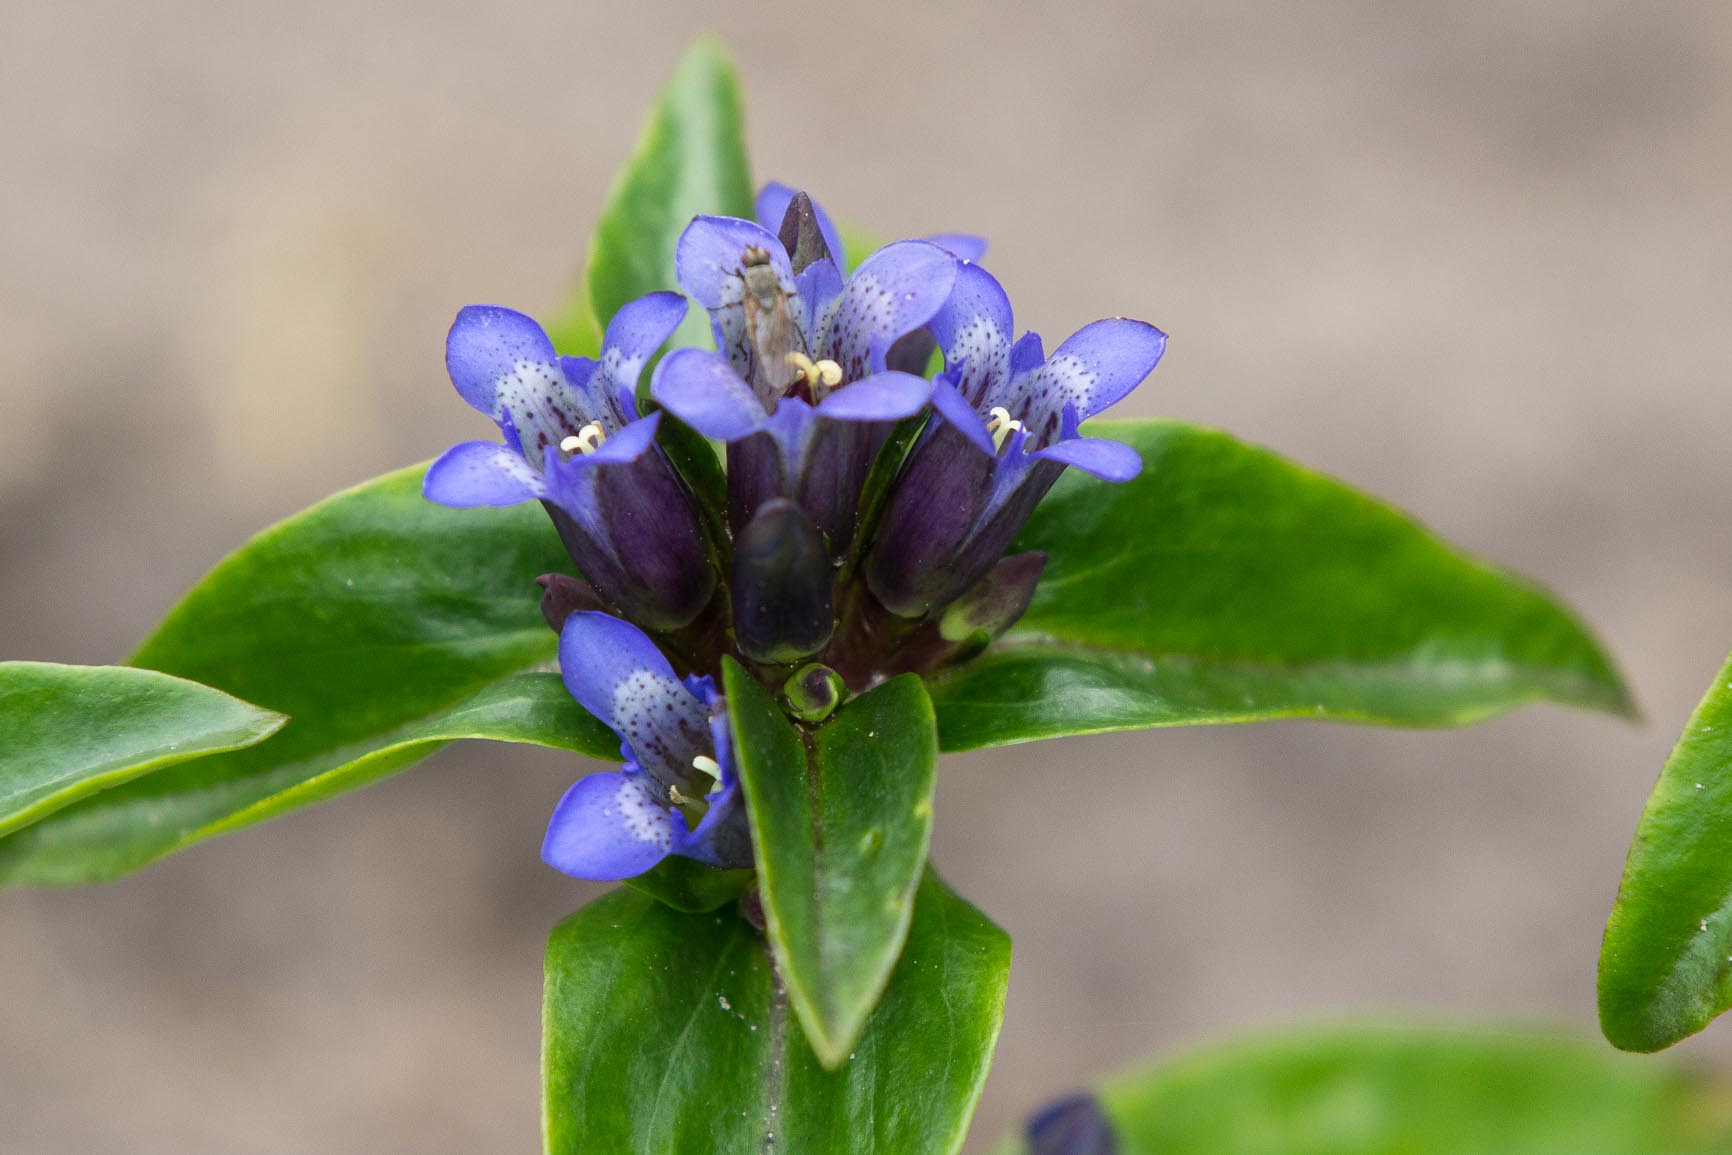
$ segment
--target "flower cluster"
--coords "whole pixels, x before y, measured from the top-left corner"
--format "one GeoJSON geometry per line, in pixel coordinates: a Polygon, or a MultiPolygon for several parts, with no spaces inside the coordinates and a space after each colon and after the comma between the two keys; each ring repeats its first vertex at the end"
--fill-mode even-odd
{"type": "Polygon", "coordinates": [[[1068,465],[1112,482],[1134,478],[1142,462],[1127,445],[1081,436],[1081,422],[1127,395],[1158,363],[1166,338],[1146,323],[1118,318],[1090,323],[1047,355],[1037,334],[1015,335],[1010,303],[999,282],[977,263],[985,244],[962,234],[898,241],[869,254],[849,275],[839,232],[807,195],[773,183],[758,196],[756,221],[703,215],[690,222],[676,249],[677,284],[710,315],[716,349],[676,348],[661,360],[641,394],[644,367],[686,316],[685,296],[656,292],[623,306],[607,326],[599,359],[561,357],[533,319],[504,307],[474,306],[460,312],[447,343],[447,368],[460,395],[498,424],[504,441],[460,443],[429,469],[426,496],[452,506],[506,505],[537,498],[547,510],[580,576],[546,575],[542,608],[559,635],[560,669],[574,697],[622,738],[623,769],[581,779],[557,806],[542,854],[551,865],[582,878],[631,878],[673,853],[724,869],[752,863],[725,712],[714,682],[723,654],[740,659],[804,720],[817,720],[843,695],[904,671],[928,672],[973,656],[1026,610],[1045,561],[1039,553],[1005,556],[1026,519],[1068,465]],[[693,432],[723,447],[726,485],[692,461],[693,432]],[[936,350],[943,368],[925,375],[936,350]]]}

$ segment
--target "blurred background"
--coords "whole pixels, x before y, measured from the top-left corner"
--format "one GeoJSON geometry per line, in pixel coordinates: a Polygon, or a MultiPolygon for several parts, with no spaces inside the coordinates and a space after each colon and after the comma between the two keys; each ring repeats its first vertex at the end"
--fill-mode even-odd
{"type": "MultiPolygon", "coordinates": [[[[457,307],[484,300],[551,314],[656,87],[692,34],[722,31],[741,60],[757,174],[807,185],[835,212],[893,236],[959,228],[984,233],[1023,323],[1056,339],[1098,315],[1142,316],[1172,333],[1166,362],[1122,411],[1219,424],[1392,499],[1461,545],[1537,576],[1582,610],[1619,658],[1649,718],[1644,727],[1542,706],[1463,733],[1393,732],[1301,723],[1098,737],[946,759],[934,856],[944,873],[1017,940],[1008,1016],[975,1144],[1044,1098],[1134,1057],[1261,1024],[1403,1007],[1443,1018],[1544,1017],[1592,1031],[1594,959],[1630,832],[1671,741],[1732,643],[1732,5],[1575,0],[1068,3],[1053,11],[886,0],[845,9],[726,2],[502,5],[314,0],[271,6],[206,1],[0,3],[0,657],[117,661],[202,571],[251,532],[333,490],[491,430],[456,398],[442,372],[443,335],[457,307]]],[[[536,1149],[540,949],[551,924],[595,894],[538,863],[545,817],[578,765],[544,751],[466,746],[358,794],[191,850],[105,888],[0,894],[0,1149],[10,1153],[473,1153],[536,1149]]],[[[1732,1062],[1732,1026],[1683,1047],[1696,1062],[1732,1062]]]]}

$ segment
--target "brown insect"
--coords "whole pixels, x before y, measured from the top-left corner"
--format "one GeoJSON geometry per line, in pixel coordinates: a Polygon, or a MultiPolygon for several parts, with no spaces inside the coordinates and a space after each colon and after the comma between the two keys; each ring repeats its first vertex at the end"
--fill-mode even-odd
{"type": "Polygon", "coordinates": [[[742,302],[746,349],[751,363],[751,385],[762,395],[778,397],[786,393],[802,376],[789,355],[804,352],[803,340],[789,308],[788,299],[767,249],[755,246],[745,249],[737,274],[745,287],[742,302]]]}

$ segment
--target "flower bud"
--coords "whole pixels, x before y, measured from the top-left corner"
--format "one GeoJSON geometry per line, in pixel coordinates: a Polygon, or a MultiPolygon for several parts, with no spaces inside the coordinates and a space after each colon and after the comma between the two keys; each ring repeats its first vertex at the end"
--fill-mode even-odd
{"type": "Polygon", "coordinates": [[[802,721],[814,723],[822,721],[833,712],[842,699],[845,687],[840,675],[825,665],[813,662],[797,670],[783,685],[783,702],[789,713],[802,721]]]}
{"type": "Polygon", "coordinates": [[[831,592],[832,575],[822,538],[800,506],[780,497],[764,503],[736,540],[734,553],[733,612],[735,639],[742,653],[759,662],[788,663],[818,652],[829,640],[833,627],[831,592]]]}
{"type": "Polygon", "coordinates": [[[559,573],[548,573],[537,578],[536,583],[542,588],[541,611],[549,626],[556,632],[562,630],[566,619],[573,613],[588,611],[605,611],[608,607],[590,584],[583,580],[559,573]]]}
{"type": "Polygon", "coordinates": [[[1028,1155],[1118,1155],[1120,1144],[1114,1128],[1097,1099],[1086,1093],[1079,1093],[1055,1101],[1033,1116],[1025,1128],[1028,1155]]]}

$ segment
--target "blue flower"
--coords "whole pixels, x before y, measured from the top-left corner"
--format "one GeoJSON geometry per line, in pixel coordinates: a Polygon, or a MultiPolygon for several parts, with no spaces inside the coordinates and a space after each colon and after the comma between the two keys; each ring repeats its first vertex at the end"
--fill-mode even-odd
{"type": "Polygon", "coordinates": [[[725,704],[710,676],[678,679],[668,661],[645,634],[630,624],[600,612],[579,612],[566,618],[558,644],[563,680],[576,700],[618,734],[625,763],[619,771],[590,774],[571,787],[555,808],[543,843],[542,860],[568,875],[591,880],[616,880],[641,875],[672,853],[723,869],[750,867],[752,859],[725,704]]]}
{"type": "Polygon", "coordinates": [[[527,315],[497,306],[468,306],[460,312],[447,340],[447,365],[453,384],[466,401],[499,424],[505,443],[474,441],[453,446],[432,465],[423,484],[427,498],[456,507],[508,505],[534,498],[543,500],[579,571],[608,603],[652,629],[669,630],[688,624],[708,602],[715,583],[693,499],[654,444],[660,415],[638,419],[635,388],[645,363],[683,319],[688,305],[677,293],[653,293],[623,306],[608,325],[600,360],[557,356],[544,330],[527,315]]]}
{"type": "Polygon", "coordinates": [[[1146,323],[1116,317],[1086,325],[1046,358],[1038,335],[1031,332],[1013,343],[1011,304],[997,280],[976,265],[966,264],[959,269],[953,294],[928,324],[945,354],[945,370],[933,384],[934,417],[902,468],[868,555],[865,571],[870,590],[892,613],[916,619],[944,606],[979,581],[1006,550],[1037,503],[1068,464],[1115,483],[1132,479],[1141,469],[1141,460],[1132,448],[1116,442],[1079,436],[1079,423],[1122,399],[1154,369],[1165,347],[1165,335],[1146,323]]]}
{"type": "Polygon", "coordinates": [[[899,339],[924,327],[952,291],[958,262],[951,253],[931,241],[901,241],[879,249],[844,281],[833,255],[834,229],[805,196],[791,197],[780,238],[758,223],[730,217],[697,217],[682,235],[676,251],[676,275],[684,290],[710,312],[718,350],[676,349],[657,368],[651,389],[656,401],[704,435],[729,443],[729,514],[736,531],[746,525],[764,502],[781,496],[798,502],[837,551],[851,538],[861,485],[892,423],[922,411],[933,386],[918,375],[889,368],[888,354],[899,339]]]}

